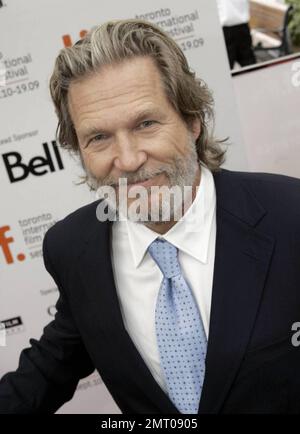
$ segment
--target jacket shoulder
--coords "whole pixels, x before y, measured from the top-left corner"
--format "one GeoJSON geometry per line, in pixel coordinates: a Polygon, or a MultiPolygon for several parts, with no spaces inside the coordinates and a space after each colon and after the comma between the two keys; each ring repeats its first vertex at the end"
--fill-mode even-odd
{"type": "Polygon", "coordinates": [[[222,169],[219,176],[219,183],[223,177],[223,183],[228,184],[228,189],[234,185],[240,185],[252,194],[265,210],[279,222],[287,224],[291,224],[295,227],[299,228],[300,214],[300,179],[285,175],[260,172],[241,172],[222,169]]]}
{"type": "MultiPolygon", "coordinates": [[[[220,174],[227,177],[234,179],[240,179],[250,183],[252,182],[275,183],[286,185],[294,185],[300,187],[300,178],[293,177],[286,175],[273,173],[259,172],[240,171],[236,171],[225,169],[221,169],[220,174]]],[[[299,175],[300,177],[300,172],[299,175]]]]}
{"type": "Polygon", "coordinates": [[[45,235],[43,245],[43,254],[47,253],[51,260],[59,266],[59,262],[63,266],[70,262],[78,256],[84,244],[85,240],[94,229],[97,221],[96,211],[100,200],[96,200],[75,210],[62,219],[56,222],[53,226],[49,228],[45,235]]]}
{"type": "Polygon", "coordinates": [[[258,194],[270,194],[277,198],[279,193],[287,193],[287,198],[292,198],[294,194],[299,197],[300,191],[300,179],[286,175],[270,173],[260,172],[247,172],[233,171],[225,169],[221,169],[222,177],[230,179],[233,182],[238,182],[240,181],[247,187],[258,194]]]}

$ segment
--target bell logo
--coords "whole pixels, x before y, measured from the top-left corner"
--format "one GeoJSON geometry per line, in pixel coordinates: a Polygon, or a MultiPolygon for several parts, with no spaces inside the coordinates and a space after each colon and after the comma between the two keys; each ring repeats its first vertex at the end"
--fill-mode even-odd
{"type": "MultiPolygon", "coordinates": [[[[0,227],[0,247],[2,250],[5,259],[7,264],[10,264],[14,263],[14,260],[9,244],[14,242],[14,238],[10,236],[7,237],[6,234],[10,229],[10,226],[2,226],[4,227],[0,227]]],[[[19,253],[16,258],[20,261],[24,261],[26,257],[23,253],[19,253]]]]}
{"type": "Polygon", "coordinates": [[[54,164],[55,161],[59,170],[65,169],[64,168],[61,157],[57,146],[55,141],[51,141],[52,145],[53,155],[51,155],[49,147],[47,142],[42,144],[44,152],[44,156],[37,156],[33,158],[26,164],[22,161],[22,155],[18,152],[9,152],[2,155],[3,160],[7,171],[10,182],[12,183],[24,180],[31,174],[35,176],[41,176],[46,174],[50,172],[55,172],[57,169],[54,164]]]}
{"type": "MultiPolygon", "coordinates": [[[[71,47],[73,44],[71,37],[69,34],[67,34],[62,36],[64,46],[67,47],[71,47]]],[[[79,34],[79,35],[81,39],[87,34],[87,30],[81,30],[79,34]]]]}

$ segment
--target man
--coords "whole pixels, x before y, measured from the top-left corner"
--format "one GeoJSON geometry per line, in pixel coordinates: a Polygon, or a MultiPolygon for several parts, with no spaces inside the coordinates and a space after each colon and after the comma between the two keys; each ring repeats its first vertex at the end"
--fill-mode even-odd
{"type": "Polygon", "coordinates": [[[45,266],[56,282],[60,292],[55,319],[46,327],[40,340],[30,340],[31,347],[22,351],[17,371],[6,374],[0,382],[0,413],[27,413],[54,412],[73,395],[79,380],[97,369],[115,401],[123,413],[273,413],[300,412],[299,349],[291,343],[293,323],[299,321],[300,309],[300,224],[300,180],[277,175],[233,172],[220,168],[225,155],[219,143],[209,135],[207,124],[212,114],[212,99],[207,87],[190,70],[183,54],[175,43],[155,26],[142,21],[130,20],[106,23],[92,30],[81,42],[60,51],[50,83],[51,93],[59,119],[59,141],[67,148],[78,153],[86,171],[86,179],[93,188],[111,188],[117,200],[99,200],[77,210],[53,226],[46,234],[43,245],[45,266]],[[185,195],[175,205],[152,187],[179,188],[179,192],[190,186],[191,200],[187,207],[185,195]],[[140,207],[148,211],[139,219],[125,217],[122,200],[128,200],[125,211],[134,208],[139,199],[132,194],[136,188],[141,195],[140,207]],[[105,220],[105,211],[108,207],[120,217],[115,221],[105,220]],[[169,205],[169,219],[164,219],[165,205],[169,205]],[[182,218],[176,219],[176,212],[183,209],[182,218]],[[151,220],[152,211],[157,211],[158,218],[151,220]]]}
{"type": "Polygon", "coordinates": [[[219,13],[220,20],[223,30],[230,67],[232,70],[236,61],[241,66],[247,66],[256,63],[256,61],[252,46],[252,40],[249,27],[249,22],[250,18],[249,13],[249,0],[217,0],[217,4],[219,13]]]}

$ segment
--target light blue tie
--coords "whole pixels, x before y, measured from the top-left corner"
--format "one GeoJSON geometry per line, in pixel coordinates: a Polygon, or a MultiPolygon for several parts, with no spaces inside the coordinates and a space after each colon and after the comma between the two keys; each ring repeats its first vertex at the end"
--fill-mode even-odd
{"type": "Polygon", "coordinates": [[[155,317],[156,333],[161,363],[167,386],[169,397],[180,412],[187,414],[197,414],[201,395],[205,371],[205,361],[207,345],[207,340],[200,314],[191,290],[183,277],[178,259],[178,249],[173,245],[165,240],[155,239],[149,247],[148,251],[163,273],[163,280],[159,292],[156,305],[155,317]]]}

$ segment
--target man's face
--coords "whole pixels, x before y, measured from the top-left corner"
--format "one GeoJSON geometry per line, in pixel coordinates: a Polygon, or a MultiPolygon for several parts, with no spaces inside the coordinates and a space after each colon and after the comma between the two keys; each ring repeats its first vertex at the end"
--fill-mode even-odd
{"type": "MultiPolygon", "coordinates": [[[[190,129],[170,104],[163,89],[159,71],[152,59],[144,57],[138,57],[118,64],[105,66],[102,70],[78,81],[72,82],[69,89],[69,109],[78,138],[82,161],[88,174],[97,181],[98,186],[109,185],[115,187],[118,195],[118,178],[127,178],[128,190],[136,183],[148,188],[152,186],[172,186],[177,181],[192,186],[198,167],[194,143],[200,132],[200,122],[195,120],[190,129]]],[[[129,206],[134,199],[128,199],[129,206]]]]}

